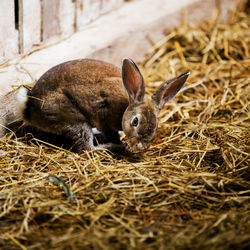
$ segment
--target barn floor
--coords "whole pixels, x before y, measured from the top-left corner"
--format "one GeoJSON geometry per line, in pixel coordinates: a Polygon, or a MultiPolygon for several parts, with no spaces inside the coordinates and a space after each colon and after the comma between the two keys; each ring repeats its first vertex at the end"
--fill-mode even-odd
{"type": "Polygon", "coordinates": [[[250,195],[249,152],[249,124],[250,62],[249,58],[250,38],[250,4],[237,8],[231,15],[227,23],[219,23],[219,16],[215,13],[209,22],[202,23],[196,28],[184,22],[170,33],[166,30],[166,37],[152,48],[144,62],[140,66],[147,82],[147,93],[151,94],[159,83],[187,70],[191,71],[190,78],[180,94],[161,111],[158,138],[147,152],[139,154],[115,155],[104,151],[85,153],[78,155],[66,149],[62,149],[47,142],[43,142],[34,135],[28,134],[16,138],[10,133],[0,141],[0,249],[217,249],[247,249],[250,245],[250,226],[249,199],[250,195]]]}

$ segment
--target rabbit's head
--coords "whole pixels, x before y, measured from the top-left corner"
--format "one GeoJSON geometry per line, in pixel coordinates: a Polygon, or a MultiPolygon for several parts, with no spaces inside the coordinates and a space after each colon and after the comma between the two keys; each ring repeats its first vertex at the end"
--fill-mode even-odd
{"type": "Polygon", "coordinates": [[[145,87],[144,80],[136,64],[130,59],[124,59],[122,69],[122,74],[123,82],[124,86],[127,91],[129,98],[129,104],[123,116],[122,124],[123,130],[127,138],[126,142],[128,146],[131,151],[136,152],[144,150],[148,148],[152,143],[155,138],[157,133],[158,121],[157,117],[158,113],[163,107],[166,102],[174,97],[178,92],[184,84],[190,73],[188,72],[181,75],[177,77],[167,81],[161,84],[159,88],[154,92],[150,99],[146,99],[145,94],[145,87]]]}

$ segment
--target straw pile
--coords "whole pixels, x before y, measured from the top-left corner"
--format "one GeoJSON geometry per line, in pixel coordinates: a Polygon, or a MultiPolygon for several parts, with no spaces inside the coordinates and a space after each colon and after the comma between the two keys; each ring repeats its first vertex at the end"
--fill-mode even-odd
{"type": "Polygon", "coordinates": [[[16,139],[11,133],[0,141],[0,164],[1,168],[0,187],[0,249],[202,249],[246,249],[249,245],[250,237],[249,190],[249,106],[250,81],[249,67],[250,27],[249,8],[245,5],[233,12],[227,23],[220,23],[218,15],[196,27],[192,27],[184,22],[171,33],[166,33],[166,38],[155,45],[145,61],[140,66],[148,83],[148,95],[158,86],[159,82],[177,75],[187,70],[191,70],[191,75],[181,93],[162,110],[159,117],[160,123],[158,138],[146,153],[119,156],[106,152],[92,152],[79,155],[67,150],[40,141],[30,134],[16,139]]]}

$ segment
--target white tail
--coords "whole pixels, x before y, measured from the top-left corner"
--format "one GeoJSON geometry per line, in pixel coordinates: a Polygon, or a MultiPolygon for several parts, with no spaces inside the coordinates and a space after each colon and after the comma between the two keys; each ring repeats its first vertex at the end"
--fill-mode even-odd
{"type": "Polygon", "coordinates": [[[5,135],[6,127],[10,124],[16,121],[20,121],[22,118],[22,114],[26,106],[26,103],[28,99],[27,93],[28,95],[28,91],[25,87],[21,87],[19,88],[14,90],[1,97],[0,98],[0,138],[4,136],[5,135]]]}
{"type": "Polygon", "coordinates": [[[22,86],[18,89],[16,98],[17,100],[17,108],[20,115],[22,117],[23,112],[24,114],[24,109],[25,109],[28,98],[28,89],[22,86]]]}

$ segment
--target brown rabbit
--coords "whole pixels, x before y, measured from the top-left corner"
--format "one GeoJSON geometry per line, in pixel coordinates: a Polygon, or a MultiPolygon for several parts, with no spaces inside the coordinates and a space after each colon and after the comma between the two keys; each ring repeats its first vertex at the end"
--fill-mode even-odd
{"type": "Polygon", "coordinates": [[[65,136],[73,142],[77,152],[94,149],[92,128],[96,127],[111,142],[116,143],[120,142],[118,131],[123,130],[127,138],[127,143],[130,150],[136,152],[148,148],[156,136],[158,123],[157,120],[157,114],[167,101],[174,97],[184,84],[190,72],[188,72],[166,82],[161,85],[152,96],[150,101],[145,98],[145,87],[143,78],[136,64],[130,59],[124,59],[122,70],[113,65],[102,61],[87,59],[66,62],[56,66],[46,72],[37,82],[31,91],[26,90],[23,86],[19,90],[19,105],[24,121],[30,125],[35,127],[43,131],[65,136]]]}

